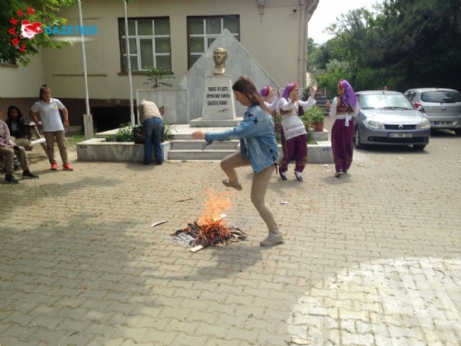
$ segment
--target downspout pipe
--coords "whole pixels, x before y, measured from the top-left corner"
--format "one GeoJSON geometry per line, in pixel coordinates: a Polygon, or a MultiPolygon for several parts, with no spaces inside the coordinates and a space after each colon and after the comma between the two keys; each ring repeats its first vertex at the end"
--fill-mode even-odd
{"type": "Polygon", "coordinates": [[[130,48],[128,33],[129,34],[128,28],[127,9],[127,1],[123,1],[124,3],[124,15],[125,29],[126,47],[127,63],[129,80],[130,94],[130,114],[131,122],[132,126],[135,126],[134,108],[133,103],[133,94],[132,73],[131,69],[130,48]]]}
{"type": "MultiPolygon", "coordinates": [[[[83,71],[85,91],[85,106],[86,112],[84,118],[89,117],[91,122],[84,122],[86,126],[85,127],[85,139],[91,139],[94,135],[92,125],[92,120],[90,112],[89,101],[88,79],[87,66],[86,58],[85,43],[85,38],[83,33],[81,30],[81,45],[82,55],[83,71]]],[[[79,22],[80,27],[83,27],[83,16],[82,11],[81,2],[82,1],[78,0],[79,22]]]]}
{"type": "Polygon", "coordinates": [[[308,28],[308,23],[311,18],[310,11],[318,5],[318,0],[312,0],[309,6],[305,6],[304,11],[301,11],[305,14],[302,17],[303,22],[302,23],[302,34],[301,32],[302,40],[302,52],[300,58],[300,65],[299,69],[300,79],[299,79],[302,84],[299,84],[306,88],[307,79],[306,75],[307,71],[307,50],[308,28]]]}

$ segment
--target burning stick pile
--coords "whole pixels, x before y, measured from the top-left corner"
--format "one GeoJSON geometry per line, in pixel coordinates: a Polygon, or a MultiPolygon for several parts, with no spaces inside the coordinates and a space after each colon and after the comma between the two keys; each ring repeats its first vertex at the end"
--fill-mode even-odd
{"type": "Polygon", "coordinates": [[[182,239],[190,239],[189,245],[196,247],[201,246],[198,250],[208,246],[224,246],[230,241],[238,241],[247,237],[246,233],[242,231],[236,226],[229,227],[225,221],[226,215],[221,213],[231,208],[230,193],[226,192],[222,192],[217,198],[211,189],[206,191],[210,198],[205,203],[205,210],[198,220],[192,223],[188,223],[185,228],[178,230],[171,234],[182,239]]]}

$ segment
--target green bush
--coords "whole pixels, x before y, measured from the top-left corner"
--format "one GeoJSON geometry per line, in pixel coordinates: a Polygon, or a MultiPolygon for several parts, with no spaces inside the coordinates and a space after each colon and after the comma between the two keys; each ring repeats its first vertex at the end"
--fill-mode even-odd
{"type": "Polygon", "coordinates": [[[116,142],[134,142],[133,125],[132,127],[131,123],[125,123],[127,124],[122,124],[118,131],[116,135],[116,142]]]}
{"type": "Polygon", "coordinates": [[[105,138],[106,142],[115,142],[115,136],[113,135],[106,135],[105,138]]]}
{"type": "MultiPolygon", "coordinates": [[[[115,135],[105,135],[106,142],[134,142],[133,126],[129,123],[125,123],[127,124],[122,124],[115,135]]],[[[164,123],[164,132],[163,136],[165,141],[169,141],[173,139],[174,136],[172,132],[176,130],[173,124],[164,123]]]]}
{"type": "Polygon", "coordinates": [[[172,133],[173,130],[176,131],[175,126],[171,124],[164,122],[164,128],[163,135],[164,141],[171,141],[174,137],[174,135],[172,133]]]}

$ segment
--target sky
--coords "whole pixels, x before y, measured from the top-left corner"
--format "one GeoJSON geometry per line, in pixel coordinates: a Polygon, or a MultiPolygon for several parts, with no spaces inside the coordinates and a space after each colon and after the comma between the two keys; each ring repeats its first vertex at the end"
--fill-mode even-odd
{"type": "Polygon", "coordinates": [[[320,0],[317,8],[308,24],[308,37],[313,39],[315,43],[321,45],[333,37],[333,36],[321,32],[331,24],[336,22],[336,17],[340,17],[342,13],[345,14],[352,10],[365,7],[369,10],[373,10],[372,6],[376,3],[376,0],[320,0]]]}

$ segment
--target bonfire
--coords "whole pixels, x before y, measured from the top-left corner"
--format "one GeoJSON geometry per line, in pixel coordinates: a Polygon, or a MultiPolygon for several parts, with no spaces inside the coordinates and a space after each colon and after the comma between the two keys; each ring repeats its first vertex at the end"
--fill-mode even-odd
{"type": "Polygon", "coordinates": [[[199,249],[209,246],[223,246],[230,241],[238,241],[247,237],[247,234],[239,229],[236,225],[230,226],[226,214],[223,213],[230,209],[232,205],[230,197],[234,194],[224,191],[217,197],[212,190],[208,189],[206,192],[209,197],[204,204],[204,211],[200,217],[194,222],[187,223],[186,227],[177,231],[172,234],[177,236],[181,234],[185,234],[191,237],[189,244],[194,247],[200,247],[199,249]]]}

